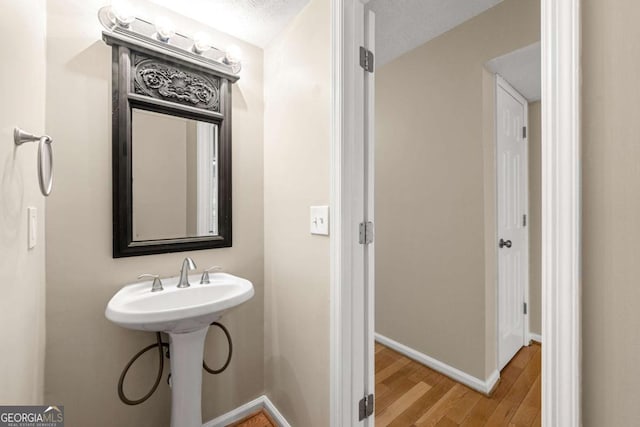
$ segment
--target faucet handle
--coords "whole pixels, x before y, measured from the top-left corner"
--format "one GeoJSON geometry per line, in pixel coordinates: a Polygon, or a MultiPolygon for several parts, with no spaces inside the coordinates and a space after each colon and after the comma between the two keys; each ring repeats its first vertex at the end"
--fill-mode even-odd
{"type": "Polygon", "coordinates": [[[145,274],[141,274],[138,278],[138,279],[149,278],[153,278],[153,282],[151,292],[163,291],[163,286],[161,280],[158,275],[152,274],[147,274],[149,273],[145,274]]]}
{"type": "Polygon", "coordinates": [[[212,271],[223,271],[222,267],[218,266],[212,266],[204,271],[201,278],[200,283],[201,284],[210,284],[209,272],[212,271]]]}

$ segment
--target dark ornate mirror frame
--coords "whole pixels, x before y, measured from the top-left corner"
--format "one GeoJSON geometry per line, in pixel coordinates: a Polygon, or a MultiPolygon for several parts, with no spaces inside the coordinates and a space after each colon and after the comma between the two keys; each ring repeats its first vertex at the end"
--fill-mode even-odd
{"type": "Polygon", "coordinates": [[[112,47],[112,160],[113,182],[113,258],[226,247],[232,247],[231,145],[231,112],[232,84],[239,79],[224,64],[186,51],[182,52],[176,49],[166,49],[156,43],[138,40],[112,32],[103,32],[103,40],[112,47]],[[133,241],[132,203],[132,112],[134,108],[218,124],[218,235],[160,240],[133,241]]]}

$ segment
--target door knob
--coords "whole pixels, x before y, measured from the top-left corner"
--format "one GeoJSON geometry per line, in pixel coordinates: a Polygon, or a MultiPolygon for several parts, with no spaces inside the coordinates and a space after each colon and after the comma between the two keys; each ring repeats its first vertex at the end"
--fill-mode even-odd
{"type": "Polygon", "coordinates": [[[511,248],[512,244],[511,240],[507,240],[505,241],[504,239],[500,239],[499,243],[499,247],[501,248],[505,247],[507,248],[511,248]]]}

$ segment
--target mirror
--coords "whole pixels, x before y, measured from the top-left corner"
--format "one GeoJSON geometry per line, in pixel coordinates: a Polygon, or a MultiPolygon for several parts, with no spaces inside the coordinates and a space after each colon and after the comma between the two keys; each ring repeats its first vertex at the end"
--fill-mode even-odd
{"type": "Polygon", "coordinates": [[[218,126],[213,123],[168,115],[136,108],[132,112],[132,192],[133,242],[212,236],[218,236],[218,174],[217,170],[218,138],[218,126]]]}
{"type": "Polygon", "coordinates": [[[152,44],[120,34],[105,32],[102,37],[112,48],[112,73],[113,251],[113,258],[226,247],[232,246],[231,148],[232,85],[239,78],[219,62],[193,52],[170,48],[164,44],[152,44]]]}

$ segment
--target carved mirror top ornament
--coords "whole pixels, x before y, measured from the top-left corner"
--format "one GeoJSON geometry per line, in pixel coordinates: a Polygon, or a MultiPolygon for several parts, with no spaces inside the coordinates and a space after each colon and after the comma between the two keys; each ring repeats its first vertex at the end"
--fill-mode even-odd
{"type": "Polygon", "coordinates": [[[216,112],[220,112],[220,79],[214,76],[210,76],[183,68],[179,68],[158,60],[135,54],[135,62],[133,74],[134,82],[134,92],[139,94],[169,101],[181,103],[191,106],[216,112]]]}

